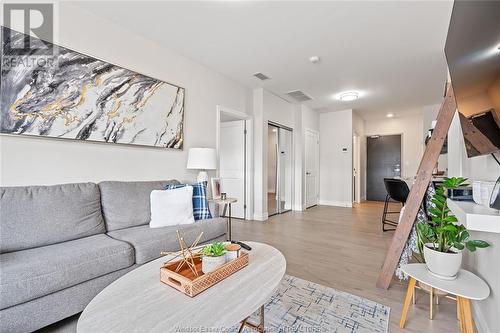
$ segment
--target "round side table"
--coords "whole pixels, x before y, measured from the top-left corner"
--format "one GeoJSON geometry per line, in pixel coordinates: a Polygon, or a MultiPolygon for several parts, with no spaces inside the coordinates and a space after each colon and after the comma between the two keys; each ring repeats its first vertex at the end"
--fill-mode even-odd
{"type": "Polygon", "coordinates": [[[224,200],[220,199],[210,199],[209,201],[219,205],[220,206],[224,206],[223,212],[222,216],[224,216],[226,212],[226,208],[228,207],[229,208],[228,219],[227,231],[228,237],[228,241],[232,241],[232,223],[231,218],[232,220],[231,213],[231,204],[237,202],[237,198],[232,198],[228,197],[224,200]]]}
{"type": "Polygon", "coordinates": [[[456,280],[445,280],[437,278],[429,273],[425,264],[408,264],[401,267],[402,271],[410,276],[408,287],[400,320],[400,328],[404,328],[409,307],[414,293],[416,281],[422,282],[431,288],[431,294],[433,289],[438,289],[456,296],[457,303],[459,311],[460,329],[461,333],[474,333],[474,327],[470,303],[470,300],[482,300],[487,298],[490,293],[490,288],[483,280],[471,272],[461,269],[458,274],[456,280]]]}

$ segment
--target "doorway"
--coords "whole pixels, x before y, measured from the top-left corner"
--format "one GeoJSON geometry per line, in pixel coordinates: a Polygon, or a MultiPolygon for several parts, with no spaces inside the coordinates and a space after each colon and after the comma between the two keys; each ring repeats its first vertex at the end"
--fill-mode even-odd
{"type": "Polygon", "coordinates": [[[319,196],[319,132],[310,129],[306,129],[305,134],[305,190],[306,208],[312,207],[318,204],[319,196]]]}
{"type": "Polygon", "coordinates": [[[228,197],[236,198],[237,202],[232,204],[231,216],[235,218],[244,219],[251,217],[254,214],[249,209],[252,196],[250,183],[254,180],[250,179],[251,161],[251,131],[252,121],[246,114],[219,106],[217,108],[217,135],[218,171],[217,175],[221,183],[221,192],[225,192],[228,197]]]}
{"type": "Polygon", "coordinates": [[[395,135],[375,135],[367,137],[367,177],[366,190],[367,200],[380,201],[384,201],[386,196],[386,191],[384,183],[384,178],[396,178],[401,177],[401,134],[395,135]]]}
{"type": "Polygon", "coordinates": [[[277,124],[269,123],[267,132],[268,138],[267,152],[268,160],[267,167],[268,171],[267,184],[267,192],[268,214],[269,216],[290,211],[292,207],[293,179],[293,151],[292,130],[277,124]]]}

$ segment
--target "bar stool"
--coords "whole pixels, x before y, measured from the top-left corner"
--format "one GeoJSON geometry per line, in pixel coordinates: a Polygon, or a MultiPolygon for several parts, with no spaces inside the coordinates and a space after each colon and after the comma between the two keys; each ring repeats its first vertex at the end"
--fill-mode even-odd
{"type": "Polygon", "coordinates": [[[399,214],[399,211],[388,211],[390,201],[396,202],[400,202],[404,206],[408,197],[410,191],[408,186],[406,182],[400,179],[390,178],[384,178],[384,183],[387,193],[384,205],[384,208],[382,218],[382,228],[383,232],[388,231],[392,231],[396,229],[394,228],[385,228],[385,225],[396,227],[399,222],[392,220],[388,219],[387,214],[399,214]]]}

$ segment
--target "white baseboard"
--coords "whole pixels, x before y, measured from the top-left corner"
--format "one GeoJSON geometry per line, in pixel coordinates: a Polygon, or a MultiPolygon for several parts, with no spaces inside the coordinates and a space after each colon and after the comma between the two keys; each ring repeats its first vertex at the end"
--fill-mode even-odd
{"type": "Polygon", "coordinates": [[[254,212],[254,220],[261,221],[266,221],[268,218],[268,213],[266,212],[261,212],[263,213],[258,212],[254,212]]]}
{"type": "Polygon", "coordinates": [[[320,198],[319,203],[319,205],[333,206],[342,207],[352,207],[352,202],[337,201],[321,200],[320,198]]]}
{"type": "Polygon", "coordinates": [[[493,333],[493,331],[489,329],[489,328],[482,312],[479,307],[477,302],[473,301],[471,301],[472,305],[472,309],[474,321],[476,328],[476,332],[487,333],[493,333]]]}
{"type": "Polygon", "coordinates": [[[303,205],[293,205],[292,210],[295,211],[303,211],[305,210],[303,205]]]}

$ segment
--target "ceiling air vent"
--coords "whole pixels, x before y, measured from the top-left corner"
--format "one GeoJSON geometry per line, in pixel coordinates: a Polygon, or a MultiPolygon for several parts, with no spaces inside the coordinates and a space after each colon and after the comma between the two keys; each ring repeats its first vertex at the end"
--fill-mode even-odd
{"type": "Polygon", "coordinates": [[[302,102],[308,101],[313,99],[309,96],[303,92],[299,90],[294,90],[296,91],[292,91],[285,93],[297,101],[302,102]]]}
{"type": "Polygon", "coordinates": [[[260,72],[258,72],[252,75],[259,79],[265,81],[263,80],[267,80],[271,78],[266,75],[260,72]]]}

